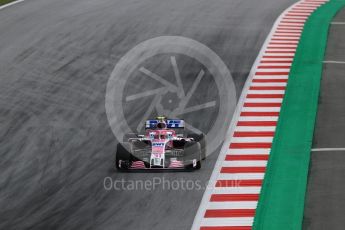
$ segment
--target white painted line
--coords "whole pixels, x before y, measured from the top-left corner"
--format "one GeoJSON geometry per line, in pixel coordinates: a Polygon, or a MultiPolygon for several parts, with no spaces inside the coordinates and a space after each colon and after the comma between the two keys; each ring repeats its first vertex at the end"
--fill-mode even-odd
{"type": "Polygon", "coordinates": [[[301,22],[305,22],[308,18],[308,16],[298,15],[287,15],[284,19],[287,21],[293,22],[295,21],[299,23],[301,22]]]}
{"type": "Polygon", "coordinates": [[[300,36],[301,35],[296,33],[294,34],[289,33],[285,34],[285,35],[280,32],[277,32],[275,33],[273,38],[279,37],[280,38],[288,38],[286,39],[293,38],[299,38],[300,36]]]}
{"type": "MultiPolygon", "coordinates": [[[[277,30],[277,32],[281,31],[282,30],[289,30],[291,32],[301,32],[303,29],[303,25],[301,26],[296,26],[285,24],[286,25],[281,24],[277,30]]],[[[298,42],[297,40],[296,42],[298,42]]]]}
{"type": "MultiPolygon", "coordinates": [[[[244,101],[247,103],[282,103],[283,98],[248,98],[244,101]]],[[[258,84],[260,84],[259,82],[258,84]]]]}
{"type": "MultiPolygon", "coordinates": [[[[307,19],[303,19],[305,18],[301,16],[300,18],[286,18],[285,20],[289,22],[297,22],[297,23],[301,22],[305,22],[306,20],[307,19]]],[[[308,17],[304,17],[306,18],[308,18],[308,17]]],[[[293,16],[296,17],[298,16],[293,16]]]]}
{"type": "Polygon", "coordinates": [[[304,24],[298,23],[289,23],[283,22],[279,25],[281,26],[285,26],[289,27],[293,28],[291,27],[301,29],[304,27],[304,24]]]}
{"type": "MultiPolygon", "coordinates": [[[[278,61],[276,60],[283,59],[288,59],[292,60],[294,58],[294,54],[269,54],[265,53],[265,57],[264,55],[263,60],[264,60],[268,59],[278,61]]],[[[278,40],[276,41],[285,42],[289,42],[286,40],[278,40]]]]}
{"type": "Polygon", "coordinates": [[[309,13],[315,11],[311,9],[295,9],[291,11],[290,10],[289,14],[292,13],[298,14],[301,13],[309,13]]]}
{"type": "Polygon", "coordinates": [[[280,82],[282,83],[252,83],[252,86],[279,86],[284,87],[288,84],[284,82],[280,82]]]}
{"type": "Polygon", "coordinates": [[[260,73],[267,72],[267,73],[274,72],[288,72],[291,70],[289,69],[279,69],[274,68],[270,69],[258,69],[257,72],[262,72],[260,73]]]}
{"type": "Polygon", "coordinates": [[[301,24],[305,23],[307,17],[297,16],[289,16],[285,18],[285,21],[291,23],[296,23],[301,24]]]}
{"type": "Polygon", "coordinates": [[[280,26],[290,27],[291,28],[301,29],[305,26],[303,24],[299,24],[295,25],[297,24],[284,23],[280,23],[280,26]]]}
{"type": "Polygon", "coordinates": [[[323,63],[330,64],[345,64],[345,61],[323,61],[323,63]]]}
{"type": "Polygon", "coordinates": [[[260,180],[264,179],[264,173],[223,173],[219,175],[219,180],[255,180],[259,179],[260,180]]]}
{"type": "Polygon", "coordinates": [[[318,152],[333,151],[345,151],[345,148],[314,148],[310,150],[313,152],[318,152]]]}
{"type": "Polygon", "coordinates": [[[235,131],[240,132],[249,132],[249,131],[251,132],[255,131],[253,132],[274,132],[276,128],[275,126],[237,126],[235,130],[235,131]]]}
{"type": "Polygon", "coordinates": [[[267,61],[271,62],[275,62],[286,61],[291,61],[294,59],[292,58],[264,58],[260,61],[267,62],[267,61]]]}
{"type": "Polygon", "coordinates": [[[284,16],[289,17],[296,17],[300,16],[303,17],[307,17],[311,15],[311,13],[305,12],[307,13],[298,12],[294,13],[296,12],[290,12],[284,16]]]}
{"type": "Polygon", "coordinates": [[[318,8],[318,6],[312,5],[306,5],[304,4],[303,6],[303,3],[301,3],[297,5],[293,8],[291,10],[301,9],[302,11],[302,9],[305,10],[305,9],[310,10],[314,10],[318,8]]]}
{"type": "Polygon", "coordinates": [[[290,37],[286,36],[274,35],[273,39],[281,39],[289,41],[287,40],[289,39],[298,39],[301,37],[299,36],[290,37]]]}
{"type": "Polygon", "coordinates": [[[8,7],[19,3],[25,1],[23,0],[16,0],[18,1],[11,2],[7,4],[0,6],[0,10],[1,10],[8,7]]]}
{"type": "Polygon", "coordinates": [[[271,63],[269,62],[260,63],[260,66],[258,66],[258,71],[266,69],[274,69],[276,70],[278,68],[284,69],[285,71],[290,69],[291,65],[291,63],[281,63],[277,61],[271,63]]]}
{"type": "Polygon", "coordinates": [[[281,76],[277,76],[261,75],[257,75],[259,76],[255,76],[254,79],[285,79],[283,80],[288,79],[288,75],[281,76]]]}
{"type": "Polygon", "coordinates": [[[318,7],[301,6],[296,6],[296,7],[291,10],[294,11],[300,11],[311,12],[316,11],[314,10],[318,7]]]}
{"type": "MultiPolygon", "coordinates": [[[[283,27],[281,28],[280,28],[276,31],[279,32],[288,32],[292,33],[291,32],[300,34],[302,33],[302,29],[295,28],[297,29],[283,27]]],[[[297,42],[294,43],[297,44],[297,42]]]]}
{"type": "Polygon", "coordinates": [[[345,22],[331,22],[332,25],[345,25],[345,22]]]}
{"type": "Polygon", "coordinates": [[[290,52],[294,52],[295,54],[296,48],[289,47],[289,49],[282,49],[279,47],[275,47],[277,48],[272,49],[271,45],[266,51],[273,52],[271,51],[278,52],[288,52],[286,51],[290,52]]]}
{"type": "Polygon", "coordinates": [[[208,207],[209,210],[220,209],[255,209],[257,206],[258,201],[237,201],[239,202],[234,201],[232,202],[210,202],[209,206],[208,207]]]}
{"type": "Polygon", "coordinates": [[[252,142],[259,143],[272,143],[273,139],[273,137],[233,137],[232,139],[232,143],[254,143],[252,142]]]}
{"type": "Polygon", "coordinates": [[[298,41],[273,41],[269,44],[272,45],[274,44],[279,45],[286,45],[288,44],[293,45],[297,45],[298,43],[298,41]]]}
{"type": "Polygon", "coordinates": [[[205,227],[210,226],[231,226],[235,227],[242,226],[252,226],[254,218],[252,217],[234,217],[230,218],[203,218],[201,222],[201,226],[205,227]]]}
{"type": "Polygon", "coordinates": [[[317,7],[313,6],[300,6],[296,5],[295,7],[291,8],[290,12],[291,11],[298,10],[310,10],[314,11],[317,7]]]}
{"type": "Polygon", "coordinates": [[[239,116],[239,121],[277,121],[278,119],[278,117],[276,116],[241,116],[240,118],[239,116]]]}
{"type": "Polygon", "coordinates": [[[304,7],[308,6],[312,6],[317,7],[321,6],[323,3],[316,3],[306,2],[302,2],[300,3],[299,4],[299,5],[304,7]]]}
{"type": "Polygon", "coordinates": [[[266,148],[268,149],[228,149],[227,154],[242,155],[250,155],[252,154],[265,155],[269,154],[270,150],[270,149],[266,148]]]}
{"type": "MultiPolygon", "coordinates": [[[[289,49],[293,49],[297,47],[297,43],[279,42],[281,43],[277,42],[276,43],[272,42],[273,43],[269,45],[268,48],[269,50],[272,47],[278,47],[274,49],[276,49],[280,48],[284,49],[288,48],[289,49]]],[[[292,31],[290,32],[277,32],[277,34],[280,33],[280,34],[284,33],[284,34],[293,36],[296,34],[291,34],[295,32],[292,31]]]]}
{"type": "Polygon", "coordinates": [[[278,112],[280,111],[280,107],[244,107],[242,111],[245,112],[278,112]]]}
{"type": "Polygon", "coordinates": [[[277,71],[271,71],[271,73],[270,73],[267,71],[258,70],[257,73],[259,74],[255,75],[255,78],[253,79],[274,79],[272,78],[277,79],[287,79],[289,70],[280,71],[278,74],[275,74],[273,75],[274,72],[279,72],[277,71]],[[288,74],[285,74],[286,73],[288,74]]]}
{"type": "Polygon", "coordinates": [[[302,19],[307,20],[309,16],[308,13],[304,12],[291,12],[287,15],[286,15],[284,19],[302,19]]]}
{"type": "Polygon", "coordinates": [[[213,189],[213,194],[259,194],[261,190],[261,187],[217,187],[213,189]]]}
{"type": "Polygon", "coordinates": [[[290,39],[299,39],[300,37],[300,35],[296,36],[298,35],[290,35],[292,34],[284,35],[275,34],[273,38],[274,39],[285,39],[283,40],[290,39]]]}
{"type": "Polygon", "coordinates": [[[257,161],[224,161],[222,165],[222,167],[266,167],[267,163],[267,161],[265,161],[259,160],[261,161],[255,160],[257,161]]]}
{"type": "Polygon", "coordinates": [[[285,92],[285,90],[249,90],[248,94],[284,94],[285,92]]]}
{"type": "Polygon", "coordinates": [[[273,44],[268,46],[271,48],[274,48],[272,47],[276,48],[280,48],[285,47],[293,49],[297,48],[297,44],[285,44],[281,45],[277,44],[273,44]]]}
{"type": "Polygon", "coordinates": [[[267,69],[269,65],[270,66],[273,67],[269,69],[280,67],[284,68],[285,70],[290,69],[292,63],[281,63],[277,61],[273,62],[266,62],[260,63],[260,67],[259,65],[258,70],[267,69]]]}

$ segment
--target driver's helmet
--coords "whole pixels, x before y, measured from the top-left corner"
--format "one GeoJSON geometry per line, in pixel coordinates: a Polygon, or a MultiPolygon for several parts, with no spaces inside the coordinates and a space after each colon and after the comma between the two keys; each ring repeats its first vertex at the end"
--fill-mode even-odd
{"type": "Polygon", "coordinates": [[[166,129],[167,126],[165,122],[158,122],[156,127],[159,129],[166,129]]]}
{"type": "Polygon", "coordinates": [[[166,117],[160,116],[158,117],[157,118],[158,122],[156,126],[158,129],[166,129],[167,127],[166,121],[166,117]]]}

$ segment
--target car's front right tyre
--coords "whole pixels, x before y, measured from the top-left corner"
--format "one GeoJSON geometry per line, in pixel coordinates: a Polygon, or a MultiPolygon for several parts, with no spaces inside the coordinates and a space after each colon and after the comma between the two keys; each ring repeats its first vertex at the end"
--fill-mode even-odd
{"type": "Polygon", "coordinates": [[[186,142],[185,146],[184,147],[184,152],[185,160],[190,161],[196,160],[196,165],[191,165],[192,169],[199,169],[201,168],[201,164],[202,156],[201,146],[199,142],[192,141],[190,142],[186,142]]]}

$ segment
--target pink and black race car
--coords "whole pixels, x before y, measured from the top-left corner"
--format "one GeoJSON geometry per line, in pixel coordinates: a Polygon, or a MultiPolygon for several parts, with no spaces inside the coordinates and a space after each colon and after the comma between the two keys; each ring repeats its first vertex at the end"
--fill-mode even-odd
{"type": "Polygon", "coordinates": [[[205,159],[206,153],[205,139],[203,134],[190,134],[185,137],[183,133],[184,129],[184,121],[175,119],[167,119],[164,117],[158,117],[154,120],[147,120],[145,126],[145,134],[141,135],[137,134],[129,134],[125,135],[123,143],[118,143],[115,164],[117,169],[122,170],[155,169],[201,169],[201,160],[205,159]]]}

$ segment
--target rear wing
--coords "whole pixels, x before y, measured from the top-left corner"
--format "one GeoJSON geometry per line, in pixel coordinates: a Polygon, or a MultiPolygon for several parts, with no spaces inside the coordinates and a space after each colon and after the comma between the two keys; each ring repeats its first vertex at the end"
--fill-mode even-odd
{"type": "MultiPolygon", "coordinates": [[[[167,121],[166,119],[167,128],[172,129],[184,129],[185,127],[185,125],[184,120],[174,119],[168,119],[167,121]]],[[[145,129],[152,129],[156,128],[156,124],[157,125],[159,121],[157,120],[147,120],[145,124],[145,129]]]]}

